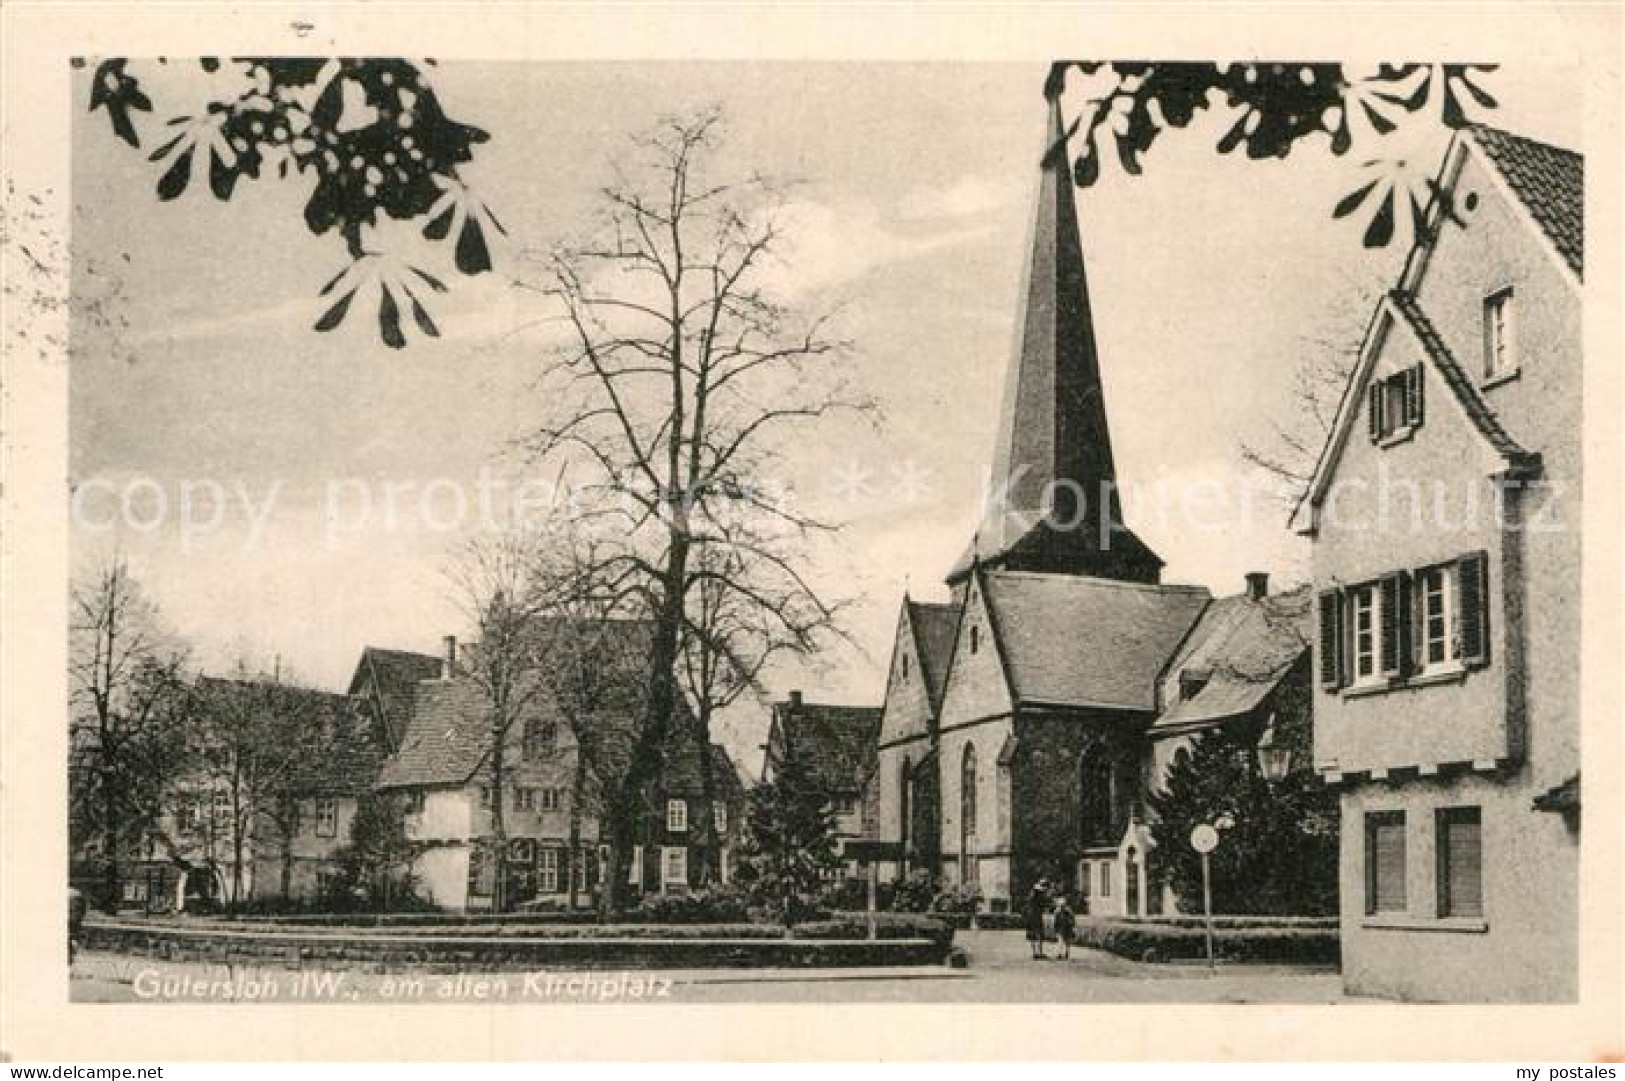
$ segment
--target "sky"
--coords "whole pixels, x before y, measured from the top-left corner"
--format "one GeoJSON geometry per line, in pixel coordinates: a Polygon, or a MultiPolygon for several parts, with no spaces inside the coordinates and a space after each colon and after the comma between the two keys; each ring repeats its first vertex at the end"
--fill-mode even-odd
{"type": "MultiPolygon", "coordinates": [[[[364,644],[436,651],[442,635],[466,630],[443,569],[459,537],[456,491],[469,515],[478,486],[535,474],[513,446],[548,410],[534,387],[550,332],[533,292],[513,287],[530,254],[589,231],[595,200],[629,137],[668,112],[721,104],[729,133],[718,167],[792,179],[792,250],[775,283],[805,309],[839,308],[839,332],[853,342],[851,379],[880,406],[873,421],[837,420],[796,445],[784,479],[843,531],[809,551],[813,579],[826,596],[849,601],[848,643],[771,673],[774,693],[800,688],[810,700],[878,705],[900,597],[943,598],[942,577],[971,537],[992,452],[1045,116],[1041,70],[1025,65],[640,62],[636,64],[442,62],[432,80],[448,113],[492,133],[464,175],[509,229],[493,275],[456,281],[434,311],[445,335],[389,351],[363,312],[329,335],[313,331],[320,287],[346,263],[341,242],[305,231],[301,182],[249,184],[223,205],[201,189],[164,204],[152,192],[159,168],[114,139],[101,115],[77,118],[73,144],[75,290],[118,312],[116,332],[76,315],[70,391],[71,481],[90,497],[74,534],[78,567],[120,551],[205,669],[273,665],[319,686],[342,689],[364,644]],[[179,516],[185,490],[193,493],[190,525],[179,516]]],[[[1356,163],[1309,148],[1282,163],[1216,156],[1219,117],[1164,136],[1135,179],[1111,170],[1078,203],[1118,474],[1130,493],[1127,521],[1167,562],[1163,580],[1236,593],[1246,571],[1265,570],[1282,586],[1302,576],[1306,552],[1238,450],[1289,409],[1291,376],[1319,338],[1357,343],[1374,293],[1394,279],[1403,250],[1364,251],[1358,219],[1334,221],[1329,210],[1353,185],[1356,163]],[[1207,484],[1255,494],[1254,507],[1193,523],[1153,498],[1207,484]]],[[[1560,70],[1501,70],[1490,77],[1500,127],[1578,148],[1573,84],[1560,70]]],[[[730,716],[725,736],[753,772],[767,712],[752,705],[730,716]]],[[[151,87],[159,118],[196,100],[203,78],[160,72],[151,87]]]]}

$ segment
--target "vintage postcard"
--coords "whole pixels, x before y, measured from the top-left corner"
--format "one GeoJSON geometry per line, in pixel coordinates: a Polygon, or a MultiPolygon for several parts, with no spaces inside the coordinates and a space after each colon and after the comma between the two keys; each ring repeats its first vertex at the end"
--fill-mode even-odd
{"type": "Polygon", "coordinates": [[[1598,1059],[1620,1054],[1618,9],[1205,10],[1130,19],[1126,9],[638,8],[266,7],[254,10],[17,5],[6,13],[5,1023],[0,1050],[16,1059],[1334,1057],[1598,1059]],[[1091,1023],[1129,1005],[1168,1029],[1091,1023]],[[604,1044],[632,1008],[646,1041],[604,1044]]]}

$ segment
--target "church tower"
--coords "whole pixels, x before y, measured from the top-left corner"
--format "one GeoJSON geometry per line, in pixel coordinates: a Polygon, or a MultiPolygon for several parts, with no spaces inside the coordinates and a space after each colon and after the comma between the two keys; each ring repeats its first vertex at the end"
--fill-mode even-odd
{"type": "Polygon", "coordinates": [[[1049,107],[1028,262],[1025,268],[987,506],[977,533],[946,579],[958,594],[974,567],[1075,575],[1151,583],[1159,582],[1163,561],[1123,524],[1102,385],[1060,100],[1059,79],[1045,89],[1049,107]]]}

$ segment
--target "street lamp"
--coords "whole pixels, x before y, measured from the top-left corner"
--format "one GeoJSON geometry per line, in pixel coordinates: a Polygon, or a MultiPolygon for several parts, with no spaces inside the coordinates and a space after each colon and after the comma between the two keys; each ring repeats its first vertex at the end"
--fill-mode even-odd
{"type": "Polygon", "coordinates": [[[1292,750],[1285,742],[1277,742],[1275,727],[1275,714],[1271,713],[1264,732],[1255,747],[1260,768],[1264,778],[1269,784],[1278,784],[1286,778],[1291,768],[1292,750]]]}

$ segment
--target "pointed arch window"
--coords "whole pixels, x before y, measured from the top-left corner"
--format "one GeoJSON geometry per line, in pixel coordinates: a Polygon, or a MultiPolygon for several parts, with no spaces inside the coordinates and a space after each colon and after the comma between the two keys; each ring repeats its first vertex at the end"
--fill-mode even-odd
{"type": "Polygon", "coordinates": [[[968,839],[974,838],[978,832],[977,779],[977,763],[974,744],[966,744],[962,760],[961,787],[961,820],[962,836],[968,839]]]}
{"type": "Polygon", "coordinates": [[[1115,771],[1109,755],[1105,749],[1097,745],[1085,752],[1079,767],[1080,833],[1084,845],[1095,846],[1114,843],[1114,810],[1117,800],[1117,785],[1115,771]]]}

